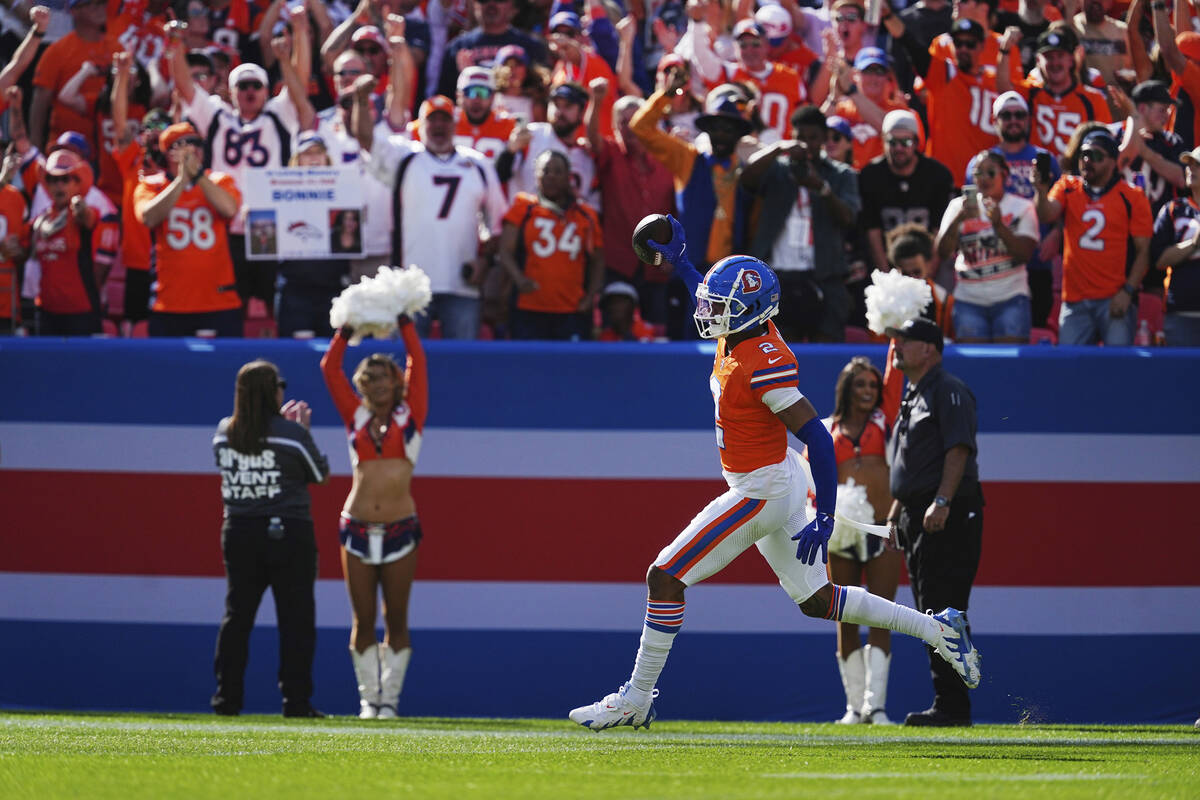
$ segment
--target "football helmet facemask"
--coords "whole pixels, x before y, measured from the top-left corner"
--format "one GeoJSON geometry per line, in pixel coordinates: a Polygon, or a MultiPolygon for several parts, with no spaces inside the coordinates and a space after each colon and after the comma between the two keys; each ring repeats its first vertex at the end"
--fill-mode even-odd
{"type": "Polygon", "coordinates": [[[710,339],[741,331],[767,321],[779,312],[780,289],[777,277],[771,268],[759,259],[743,255],[735,255],[724,258],[712,267],[696,290],[697,306],[693,315],[701,338],[710,339]]]}

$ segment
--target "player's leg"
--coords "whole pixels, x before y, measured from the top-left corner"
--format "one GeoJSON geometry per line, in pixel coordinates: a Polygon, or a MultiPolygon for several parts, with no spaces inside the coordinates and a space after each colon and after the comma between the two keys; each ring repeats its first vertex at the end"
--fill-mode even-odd
{"type": "Polygon", "coordinates": [[[786,512],[786,502],[750,499],[730,490],[707,505],[672,542],[662,550],[647,573],[648,600],[647,610],[633,672],[628,682],[611,694],[593,704],[571,710],[570,719],[594,731],[621,725],[648,727],[656,715],[652,701],[657,694],[655,687],[683,621],[685,589],[716,573],[752,544],[762,533],[780,525],[786,512]]]}
{"type": "Polygon", "coordinates": [[[243,706],[244,676],[248,655],[248,642],[262,596],[268,584],[264,554],[266,519],[247,519],[230,517],[225,520],[222,530],[222,548],[227,581],[224,615],[219,628],[214,659],[214,670],[217,686],[210,703],[217,714],[236,715],[243,706]]]}
{"type": "Polygon", "coordinates": [[[383,600],[383,613],[385,625],[385,641],[380,647],[380,718],[391,718],[397,716],[399,700],[412,652],[408,620],[409,601],[417,563],[416,541],[405,546],[406,552],[396,560],[383,564],[380,569],[383,600]]]}
{"type": "Polygon", "coordinates": [[[375,625],[379,566],[363,561],[370,558],[369,539],[365,533],[360,536],[354,532],[358,524],[343,517],[341,527],[342,543],[341,558],[352,614],[350,651],[360,696],[360,718],[373,718],[378,715],[380,684],[379,648],[376,640],[375,625]]]}
{"type": "Polygon", "coordinates": [[[268,541],[268,549],[275,551],[276,557],[269,559],[271,588],[275,603],[280,641],[278,682],[283,696],[284,716],[307,716],[312,713],[311,698],[313,689],[312,668],[316,637],[314,583],[317,572],[317,550],[311,520],[289,518],[284,520],[283,539],[268,541]]]}
{"type": "MultiPolygon", "coordinates": [[[[845,714],[838,722],[845,724],[858,723],[861,719],[865,688],[865,662],[858,625],[841,621],[837,626],[837,658],[839,670],[847,702],[845,714]]],[[[829,553],[829,573],[833,582],[843,585],[854,585],[860,582],[862,566],[856,559],[829,553]]]]}
{"type": "MultiPolygon", "coordinates": [[[[876,724],[891,724],[885,712],[888,678],[890,670],[890,631],[883,628],[870,628],[863,656],[866,669],[865,689],[862,715],[864,721],[876,724]]],[[[867,590],[872,594],[890,600],[894,600],[898,582],[902,557],[899,551],[884,548],[883,540],[872,538],[869,545],[880,549],[865,565],[867,590]]]]}

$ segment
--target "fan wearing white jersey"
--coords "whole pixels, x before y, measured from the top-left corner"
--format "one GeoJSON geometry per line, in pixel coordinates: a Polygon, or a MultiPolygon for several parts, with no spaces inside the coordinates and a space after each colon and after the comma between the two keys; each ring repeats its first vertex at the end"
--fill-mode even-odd
{"type": "Polygon", "coordinates": [[[571,166],[572,189],[575,196],[597,210],[601,210],[600,194],[596,184],[594,159],[582,128],[583,114],[590,97],[586,89],[576,83],[569,82],[557,85],[551,92],[548,113],[549,122],[541,123],[537,122],[515,128],[509,139],[508,147],[496,158],[496,167],[501,179],[508,183],[509,196],[514,197],[521,192],[537,195],[538,190],[535,169],[537,158],[548,149],[565,153],[571,166]]]}
{"type": "Polygon", "coordinates": [[[425,100],[420,107],[418,119],[421,143],[398,135],[385,138],[375,136],[370,116],[369,97],[375,79],[368,75],[356,80],[352,121],[362,150],[367,153],[367,170],[392,188],[394,213],[392,263],[398,265],[416,264],[430,276],[433,299],[427,312],[416,317],[419,335],[427,336],[433,317],[440,321],[443,338],[473,339],[478,337],[480,322],[480,286],[487,261],[480,253],[495,248],[507,204],[493,165],[475,150],[454,145],[454,102],[441,94],[425,100]]]}
{"type": "MultiPolygon", "coordinates": [[[[194,125],[204,139],[204,166],[232,176],[239,187],[246,187],[250,169],[268,167],[277,168],[286,166],[290,158],[294,139],[300,130],[311,128],[315,115],[286,44],[280,39],[272,42],[285,86],[278,96],[269,97],[270,85],[266,71],[258,64],[244,63],[230,71],[229,84],[232,106],[193,82],[181,42],[179,22],[167,25],[170,36],[171,73],[181,101],[183,116],[194,125]]],[[[229,225],[229,245],[234,264],[238,294],[244,302],[252,296],[263,300],[269,307],[273,305],[276,267],[272,261],[248,262],[245,253],[245,226],[244,209],[240,209],[229,225]]],[[[307,44],[296,48],[296,58],[309,58],[307,44]]]]}

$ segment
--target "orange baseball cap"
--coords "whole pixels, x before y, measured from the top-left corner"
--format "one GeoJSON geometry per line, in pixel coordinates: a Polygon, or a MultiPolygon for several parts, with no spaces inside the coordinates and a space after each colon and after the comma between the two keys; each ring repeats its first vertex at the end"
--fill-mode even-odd
{"type": "Polygon", "coordinates": [[[170,150],[171,146],[180,139],[192,136],[198,137],[199,135],[197,131],[191,123],[185,122],[181,122],[170,125],[161,132],[159,136],[159,148],[164,153],[170,150]]]}
{"type": "Polygon", "coordinates": [[[419,111],[419,120],[423,121],[436,112],[442,112],[448,114],[453,118],[455,111],[455,106],[454,102],[444,95],[435,95],[425,100],[421,105],[419,111]]]}
{"type": "Polygon", "coordinates": [[[1177,46],[1181,53],[1190,60],[1200,62],[1200,34],[1192,31],[1186,31],[1177,35],[1176,40],[1177,46]]]}

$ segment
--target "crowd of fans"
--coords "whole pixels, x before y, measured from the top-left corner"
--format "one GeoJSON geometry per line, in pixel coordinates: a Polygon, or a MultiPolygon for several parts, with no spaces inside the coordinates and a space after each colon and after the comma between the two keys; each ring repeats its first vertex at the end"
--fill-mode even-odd
{"type": "Polygon", "coordinates": [[[435,298],[422,332],[447,338],[694,339],[681,283],[664,268],[640,263],[628,245],[635,224],[648,213],[674,213],[687,231],[690,257],[701,269],[737,251],[765,259],[779,274],[783,296],[779,327],[790,342],[866,340],[864,292],[873,270],[899,269],[931,285],[929,316],[955,341],[1200,345],[1200,17],[1186,0],[1009,0],[827,1],[817,8],[793,0],[372,0],[74,0],[22,1],[0,12],[0,99],[6,142],[0,176],[0,319],[6,330],[55,335],[128,334],[328,336],[328,303],[343,287],[385,264],[417,264],[430,275],[435,298]],[[248,222],[242,195],[258,167],[349,165],[360,169],[363,211],[338,214],[333,258],[279,262],[247,259],[274,246],[272,232],[248,222]]]}

